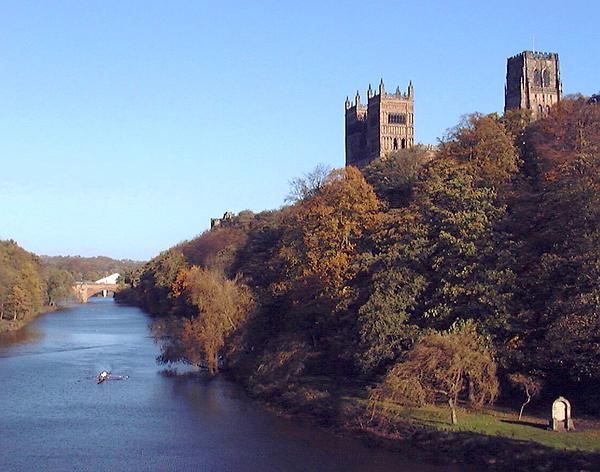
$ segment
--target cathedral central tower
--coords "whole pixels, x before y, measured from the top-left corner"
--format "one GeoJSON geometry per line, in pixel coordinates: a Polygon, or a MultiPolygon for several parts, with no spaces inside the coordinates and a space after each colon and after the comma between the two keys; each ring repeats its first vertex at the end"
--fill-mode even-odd
{"type": "Polygon", "coordinates": [[[346,166],[352,165],[360,168],[392,151],[412,147],[414,143],[414,89],[410,82],[406,93],[402,93],[398,87],[394,93],[386,93],[383,80],[379,84],[378,92],[374,93],[370,85],[367,92],[367,104],[361,104],[361,98],[358,92],[353,103],[347,98],[345,104],[345,134],[346,166]]]}

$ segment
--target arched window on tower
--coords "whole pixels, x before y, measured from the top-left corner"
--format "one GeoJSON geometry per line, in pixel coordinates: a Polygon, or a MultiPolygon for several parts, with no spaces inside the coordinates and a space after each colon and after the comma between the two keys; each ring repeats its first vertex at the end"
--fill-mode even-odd
{"type": "Polygon", "coordinates": [[[534,85],[537,86],[541,86],[542,84],[542,79],[540,71],[537,69],[535,69],[534,72],[534,85]]]}
{"type": "Polygon", "coordinates": [[[550,71],[549,73],[548,69],[544,69],[542,73],[543,86],[547,87],[550,86],[550,71]]]}
{"type": "Polygon", "coordinates": [[[397,138],[394,138],[393,141],[393,149],[396,150],[398,149],[398,142],[397,138]]]}
{"type": "Polygon", "coordinates": [[[403,138],[401,141],[401,148],[404,149],[406,148],[406,139],[403,138]]]}
{"type": "Polygon", "coordinates": [[[544,110],[543,105],[538,105],[538,117],[542,117],[544,113],[544,110]]]}

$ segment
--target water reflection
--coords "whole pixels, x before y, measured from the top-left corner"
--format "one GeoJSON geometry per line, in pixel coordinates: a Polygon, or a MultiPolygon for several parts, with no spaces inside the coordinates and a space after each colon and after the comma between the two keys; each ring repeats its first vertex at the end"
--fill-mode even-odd
{"type": "Polygon", "coordinates": [[[11,347],[36,342],[43,336],[43,332],[31,327],[26,326],[17,330],[3,333],[0,333],[0,356],[2,355],[3,351],[11,347]]]}
{"type": "Polygon", "coordinates": [[[200,376],[172,376],[161,371],[154,361],[159,351],[149,334],[146,316],[136,308],[119,306],[110,300],[99,299],[74,309],[38,318],[30,327],[0,338],[0,430],[11,434],[0,434],[0,468],[1,472],[29,470],[60,471],[66,470],[155,471],[178,470],[221,471],[445,471],[457,468],[430,466],[391,452],[367,447],[358,440],[342,437],[272,415],[248,398],[238,386],[222,378],[212,379],[200,376]],[[128,381],[95,383],[95,375],[105,369],[129,376],[128,381]]]}

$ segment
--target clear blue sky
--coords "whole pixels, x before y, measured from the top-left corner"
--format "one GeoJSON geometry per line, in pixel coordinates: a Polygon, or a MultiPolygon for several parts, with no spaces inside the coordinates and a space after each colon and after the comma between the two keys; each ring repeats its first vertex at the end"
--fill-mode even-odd
{"type": "Polygon", "coordinates": [[[534,33],[536,50],[559,52],[565,93],[581,92],[587,95],[600,91],[600,8],[596,2],[520,1],[361,2],[295,1],[248,2],[156,1],[17,1],[0,2],[0,239],[13,238],[29,250],[42,254],[100,255],[145,259],[180,241],[197,235],[209,227],[209,218],[231,211],[278,208],[287,192],[289,179],[324,163],[340,168],[344,160],[343,130],[344,100],[384,78],[388,90],[414,81],[416,134],[418,142],[433,143],[465,113],[502,111],[506,58],[531,47],[534,33]]]}

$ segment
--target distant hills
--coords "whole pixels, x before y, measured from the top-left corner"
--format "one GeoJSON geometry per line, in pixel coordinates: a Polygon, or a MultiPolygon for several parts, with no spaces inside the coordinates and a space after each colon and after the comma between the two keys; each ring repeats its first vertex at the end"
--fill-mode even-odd
{"type": "Polygon", "coordinates": [[[65,270],[72,274],[74,279],[78,281],[94,281],[102,278],[117,272],[121,274],[134,270],[142,266],[144,262],[126,259],[118,260],[103,256],[90,257],[74,256],[51,256],[44,255],[39,256],[43,266],[54,269],[65,270]]]}

